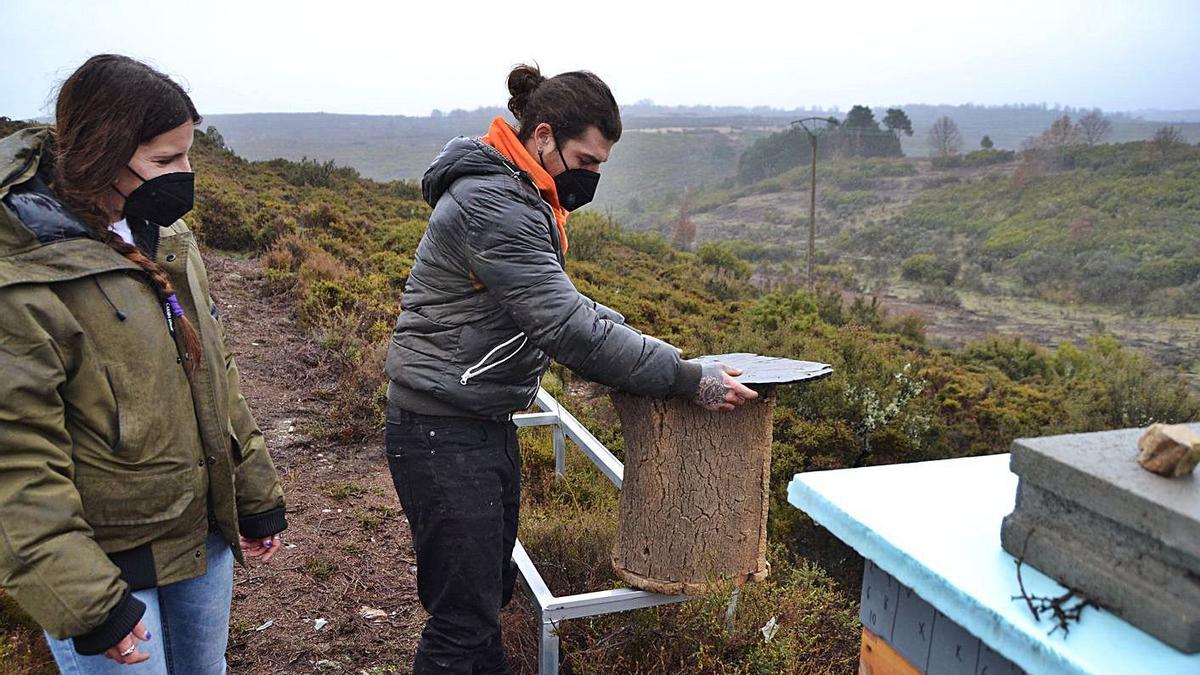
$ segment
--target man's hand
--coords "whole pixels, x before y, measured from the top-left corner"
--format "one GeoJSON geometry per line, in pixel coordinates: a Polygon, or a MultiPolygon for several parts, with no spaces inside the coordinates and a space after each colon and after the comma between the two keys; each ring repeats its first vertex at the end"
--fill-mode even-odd
{"type": "Polygon", "coordinates": [[[240,546],[245,556],[252,558],[260,558],[264,562],[268,562],[276,553],[279,550],[281,541],[279,533],[270,537],[259,540],[257,539],[248,539],[244,537],[240,537],[240,546]]]}
{"type": "Polygon", "coordinates": [[[758,399],[759,393],[737,382],[734,377],[743,374],[741,370],[721,364],[704,364],[697,393],[694,402],[709,411],[729,411],[749,400],[758,399]]]}
{"type": "Polygon", "coordinates": [[[143,642],[149,640],[150,636],[143,622],[139,621],[128,635],[123,638],[115,645],[104,652],[104,656],[120,664],[129,665],[143,662],[150,659],[150,654],[140,651],[136,647],[139,641],[143,642]]]}

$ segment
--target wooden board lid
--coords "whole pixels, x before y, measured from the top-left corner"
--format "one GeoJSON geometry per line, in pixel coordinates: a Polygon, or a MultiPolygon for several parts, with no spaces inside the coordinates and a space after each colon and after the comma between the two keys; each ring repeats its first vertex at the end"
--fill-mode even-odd
{"type": "Polygon", "coordinates": [[[718,362],[742,370],[743,374],[734,378],[743,385],[787,384],[818,379],[831,375],[833,371],[830,365],[822,363],[759,355],[751,353],[730,353],[726,354],[701,356],[690,360],[697,363],[706,364],[718,362]]]}

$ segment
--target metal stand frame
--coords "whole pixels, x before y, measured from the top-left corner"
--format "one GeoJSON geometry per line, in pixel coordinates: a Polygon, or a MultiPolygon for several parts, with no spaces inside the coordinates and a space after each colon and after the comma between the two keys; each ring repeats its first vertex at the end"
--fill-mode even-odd
{"type": "MultiPolygon", "coordinates": [[[[537,609],[540,629],[538,665],[539,675],[557,675],[559,668],[559,641],[556,628],[561,621],[680,602],[690,599],[685,595],[667,595],[625,588],[555,597],[548,588],[519,539],[515,544],[513,558],[537,609]]],[[[622,488],[623,464],[571,414],[543,389],[539,389],[535,402],[541,412],[513,415],[513,422],[519,427],[552,426],[556,476],[565,476],[566,439],[573,441],[583,452],[618,489],[622,488]]],[[[736,590],[730,605],[730,618],[736,602],[736,590]]]]}

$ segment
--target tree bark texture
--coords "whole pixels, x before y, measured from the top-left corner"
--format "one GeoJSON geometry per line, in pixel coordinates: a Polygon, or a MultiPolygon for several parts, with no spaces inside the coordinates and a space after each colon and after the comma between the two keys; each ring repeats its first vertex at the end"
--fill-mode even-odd
{"type": "Polygon", "coordinates": [[[749,580],[761,580],[767,576],[766,543],[773,410],[776,400],[774,387],[757,387],[761,396],[730,412],[710,412],[682,399],[657,400],[615,393],[611,396],[622,422],[626,456],[620,507],[619,532],[611,557],[616,572],[629,586],[658,593],[695,594],[704,592],[715,583],[733,583],[736,587],[749,580]]]}

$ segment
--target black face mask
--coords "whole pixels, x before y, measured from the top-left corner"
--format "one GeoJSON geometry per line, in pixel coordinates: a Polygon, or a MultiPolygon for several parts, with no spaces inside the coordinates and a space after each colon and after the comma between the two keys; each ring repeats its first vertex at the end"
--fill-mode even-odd
{"type": "MultiPolygon", "coordinates": [[[[561,206],[568,211],[573,211],[585,205],[593,200],[600,178],[600,173],[579,168],[572,169],[568,167],[560,145],[556,140],[556,148],[566,170],[553,177],[561,206]]],[[[546,167],[539,151],[539,160],[544,168],[546,167]]]]}
{"type": "Polygon", "coordinates": [[[176,172],[164,174],[147,180],[131,168],[131,172],[144,182],[125,197],[124,216],[139,218],[163,227],[168,227],[193,209],[195,173],[191,172],[176,172]]]}

